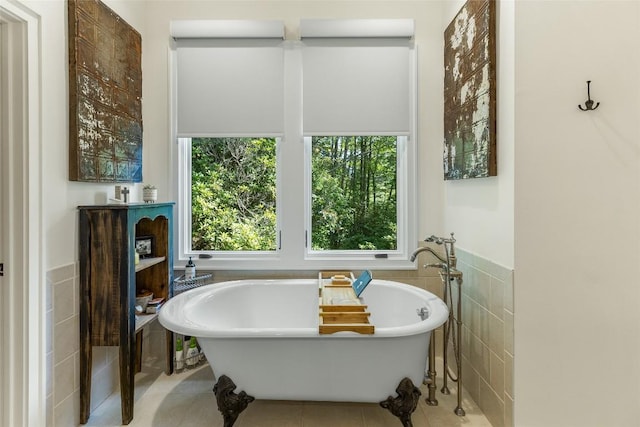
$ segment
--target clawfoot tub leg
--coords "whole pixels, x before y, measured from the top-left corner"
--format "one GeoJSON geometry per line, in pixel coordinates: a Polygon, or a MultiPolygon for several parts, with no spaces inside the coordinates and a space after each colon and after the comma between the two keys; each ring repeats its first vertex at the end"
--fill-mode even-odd
{"type": "Polygon", "coordinates": [[[396,390],[398,396],[394,398],[390,396],[384,401],[380,402],[380,406],[388,410],[394,415],[398,417],[402,423],[403,427],[413,427],[411,416],[418,404],[421,394],[420,390],[416,387],[410,379],[405,377],[400,382],[396,390]]]}
{"type": "Polygon", "coordinates": [[[248,405],[250,403],[255,400],[254,397],[248,395],[242,390],[238,395],[233,392],[236,388],[236,386],[232,380],[225,375],[222,375],[214,386],[213,391],[216,397],[218,408],[223,416],[224,422],[224,427],[232,427],[239,415],[248,405]]]}

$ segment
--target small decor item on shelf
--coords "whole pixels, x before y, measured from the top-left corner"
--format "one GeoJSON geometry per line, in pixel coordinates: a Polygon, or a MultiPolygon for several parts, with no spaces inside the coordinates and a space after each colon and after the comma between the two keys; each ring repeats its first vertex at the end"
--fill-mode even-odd
{"type": "Polygon", "coordinates": [[[146,289],[141,289],[136,296],[136,304],[135,302],[136,307],[140,307],[139,314],[146,313],[147,308],[149,303],[153,298],[153,293],[146,289]]]}
{"type": "Polygon", "coordinates": [[[153,256],[154,244],[154,236],[137,236],[135,239],[135,250],[137,254],[138,254],[140,258],[147,258],[153,256]]]}
{"type": "Polygon", "coordinates": [[[120,185],[116,185],[115,188],[114,198],[109,198],[109,203],[120,204],[121,204],[125,203],[123,199],[123,192],[122,194],[123,187],[120,185]]]}
{"type": "Polygon", "coordinates": [[[189,260],[185,267],[184,279],[188,280],[195,279],[196,275],[196,267],[192,260],[192,257],[189,257],[189,260]]]}
{"type": "Polygon", "coordinates": [[[146,313],[149,314],[153,314],[158,313],[158,312],[164,301],[164,298],[160,297],[159,297],[149,301],[146,308],[146,313]]]}
{"type": "Polygon", "coordinates": [[[122,187],[121,191],[120,189],[120,194],[122,195],[123,199],[123,203],[127,204],[129,202],[128,197],[130,193],[130,190],[126,187],[122,187]]]}
{"type": "Polygon", "coordinates": [[[143,188],[143,201],[146,203],[155,203],[157,200],[157,188],[153,185],[149,184],[145,184],[143,188]]]}

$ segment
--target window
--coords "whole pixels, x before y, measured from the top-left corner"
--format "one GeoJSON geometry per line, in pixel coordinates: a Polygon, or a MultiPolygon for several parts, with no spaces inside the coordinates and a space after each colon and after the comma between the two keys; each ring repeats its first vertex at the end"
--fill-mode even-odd
{"type": "Polygon", "coordinates": [[[178,206],[177,251],[180,260],[199,255],[201,268],[247,269],[412,268],[408,258],[415,241],[415,70],[414,49],[408,38],[344,38],[305,36],[305,23],[301,24],[302,41],[255,38],[208,39],[178,38],[173,52],[177,146],[176,157],[178,206]]]}
{"type": "Polygon", "coordinates": [[[346,137],[312,137],[311,164],[312,175],[310,196],[312,208],[311,223],[311,251],[396,250],[398,241],[397,230],[397,194],[396,190],[397,172],[397,138],[386,136],[350,136],[346,137]]]}
{"type": "Polygon", "coordinates": [[[276,140],[272,138],[192,138],[191,143],[191,252],[238,251],[276,251],[276,140]]]}

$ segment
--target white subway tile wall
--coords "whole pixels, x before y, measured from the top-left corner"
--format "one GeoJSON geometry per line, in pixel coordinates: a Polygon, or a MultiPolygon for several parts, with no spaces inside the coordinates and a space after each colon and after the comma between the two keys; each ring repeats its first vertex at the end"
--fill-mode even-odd
{"type": "Polygon", "coordinates": [[[487,417],[494,427],[513,427],[513,362],[514,358],[513,343],[514,325],[513,293],[514,275],[512,269],[506,268],[474,254],[458,249],[458,269],[463,272],[462,298],[463,324],[462,338],[463,356],[463,385],[487,417]]]}

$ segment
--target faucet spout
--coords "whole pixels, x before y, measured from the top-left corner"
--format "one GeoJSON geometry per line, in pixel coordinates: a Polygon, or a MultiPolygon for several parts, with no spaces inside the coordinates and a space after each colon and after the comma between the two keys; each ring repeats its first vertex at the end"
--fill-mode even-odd
{"type": "Polygon", "coordinates": [[[426,246],[425,246],[417,248],[410,257],[410,262],[414,262],[418,254],[426,251],[430,253],[434,256],[441,262],[446,264],[448,263],[446,259],[444,258],[430,247],[426,246]]]}

